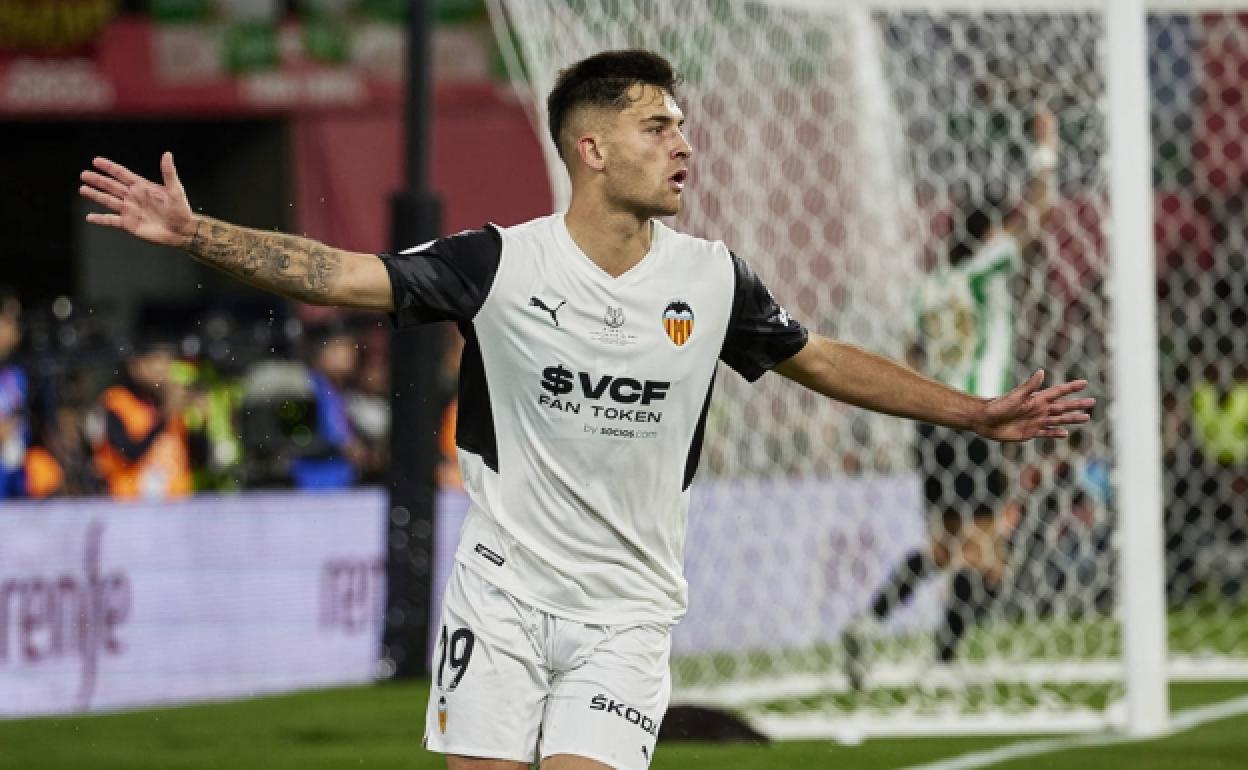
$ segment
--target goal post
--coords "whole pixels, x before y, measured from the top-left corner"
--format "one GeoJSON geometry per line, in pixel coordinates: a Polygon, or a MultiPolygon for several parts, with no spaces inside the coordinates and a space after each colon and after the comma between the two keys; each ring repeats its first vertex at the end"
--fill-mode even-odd
{"type": "MultiPolygon", "coordinates": [[[[600,50],[641,46],[664,53],[684,76],[679,95],[694,153],[678,229],[725,242],[750,263],[790,312],[814,331],[908,361],[927,374],[963,384],[996,370],[1003,387],[1045,367],[1050,382],[1085,377],[1098,401],[1094,421],[1067,440],[985,450],[970,436],[931,431],[818,398],[775,375],[752,385],[721,372],[690,510],[686,554],[691,609],[673,636],[674,702],[732,708],[772,737],[842,737],[894,734],[1010,733],[1120,729],[1148,735],[1166,727],[1166,678],[1248,677],[1248,450],[1234,426],[1248,433],[1248,352],[1241,340],[1248,300],[1248,139],[1248,103],[1234,100],[1233,75],[1248,69],[1248,5],[1091,0],[490,0],[499,40],[546,145],[544,100],[561,68],[600,50]]],[[[570,192],[561,161],[546,147],[557,209],[570,192]]]]}
{"type": "Polygon", "coordinates": [[[1152,218],[1146,19],[1142,0],[1106,2],[1110,176],[1111,203],[1114,214],[1111,239],[1114,324],[1114,414],[1118,478],[1119,510],[1131,513],[1120,517],[1122,565],[1120,576],[1128,732],[1139,735],[1160,734],[1168,725],[1168,682],[1165,675],[1165,641],[1160,438],[1161,429],[1157,350],[1157,319],[1152,218]]]}

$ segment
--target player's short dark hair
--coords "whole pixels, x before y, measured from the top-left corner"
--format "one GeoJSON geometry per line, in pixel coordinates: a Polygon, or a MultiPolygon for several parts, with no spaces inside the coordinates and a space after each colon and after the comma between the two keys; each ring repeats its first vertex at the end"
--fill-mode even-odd
{"type": "Polygon", "coordinates": [[[662,89],[674,96],[680,78],[669,61],[657,53],[640,49],[603,51],[561,70],[547,100],[549,131],[560,156],[564,158],[564,149],[560,138],[569,116],[575,109],[586,106],[623,109],[628,106],[628,90],[636,84],[651,85],[662,89]]]}

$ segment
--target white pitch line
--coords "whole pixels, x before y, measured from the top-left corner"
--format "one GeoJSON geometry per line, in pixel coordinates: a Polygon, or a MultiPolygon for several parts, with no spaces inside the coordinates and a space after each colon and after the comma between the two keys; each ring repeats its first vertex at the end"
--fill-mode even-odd
{"type": "Polygon", "coordinates": [[[1169,730],[1159,735],[1138,737],[1122,734],[1103,734],[1081,735],[1023,742],[987,751],[968,754],[927,764],[911,766],[902,770],[970,770],[987,767],[1006,761],[1076,748],[1111,745],[1161,739],[1215,721],[1248,713],[1248,695],[1211,705],[1188,709],[1177,713],[1171,718],[1169,730]]]}

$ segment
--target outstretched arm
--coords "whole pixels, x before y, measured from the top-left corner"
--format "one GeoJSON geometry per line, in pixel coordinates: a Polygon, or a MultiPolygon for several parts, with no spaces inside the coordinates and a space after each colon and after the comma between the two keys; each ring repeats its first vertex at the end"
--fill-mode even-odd
{"type": "Polygon", "coordinates": [[[98,171],[83,171],[80,194],[112,213],[89,213],[87,222],[120,229],[153,243],[184,249],[199,260],[256,287],[300,301],[323,305],[336,305],[383,311],[394,310],[390,280],[380,260],[374,255],[336,249],[306,238],[245,228],[193,213],[174,167],[172,154],[167,152],[161,157],[162,184],[154,183],[109,160],[97,157],[92,164],[98,171]]]}
{"type": "Polygon", "coordinates": [[[840,401],[875,411],[974,432],[997,441],[1022,441],[1040,437],[1063,438],[1068,435],[1067,426],[1085,423],[1090,419],[1086,411],[1096,403],[1092,398],[1073,399],[1067,397],[1086,388],[1086,381],[1078,380],[1040,390],[1044,372],[1039,370],[1023,384],[999,398],[983,399],[946,386],[892,360],[851,345],[812,334],[810,340],[802,350],[776,367],[775,371],[817,392],[840,401]]]}

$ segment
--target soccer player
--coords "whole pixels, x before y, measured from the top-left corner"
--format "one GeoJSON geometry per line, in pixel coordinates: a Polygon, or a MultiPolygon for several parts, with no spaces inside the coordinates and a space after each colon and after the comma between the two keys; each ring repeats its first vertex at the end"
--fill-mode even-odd
{"type": "MultiPolygon", "coordinates": [[[[916,359],[920,368],[939,381],[989,400],[1008,391],[1014,365],[1014,304],[1009,283],[1021,266],[1023,250],[1038,238],[1041,222],[1054,197],[1058,145],[1055,116],[1041,104],[1034,117],[1030,177],[1023,197],[1013,208],[1000,196],[989,196],[964,207],[954,232],[947,263],[934,269],[922,284],[915,304],[918,309],[916,359]]],[[[899,606],[906,604],[923,581],[941,574],[951,575],[940,626],[935,633],[935,660],[951,663],[967,630],[986,615],[998,593],[1005,568],[1009,538],[1020,520],[1020,503],[1010,495],[1012,471],[998,445],[981,437],[937,425],[919,424],[917,450],[930,529],[929,542],[907,553],[870,600],[866,626],[882,622],[899,606]]],[[[865,674],[863,622],[852,625],[843,638],[849,683],[859,690],[865,674]]]]}
{"type": "Polygon", "coordinates": [[[387,311],[400,326],[450,318],[466,339],[461,369],[457,444],[470,509],[445,597],[425,731],[426,746],[447,755],[450,770],[517,770],[538,761],[545,770],[638,769],[648,767],[669,695],[670,629],[685,612],[687,591],[681,568],[687,508],[718,360],[752,381],[771,370],[832,398],[890,414],[937,423],[1005,442],[1067,435],[1066,426],[1086,422],[1093,400],[1071,396],[1086,385],[1077,381],[1041,390],[1042,371],[1002,398],[988,400],[958,391],[882,357],[808,332],[777,304],[756,274],[723,244],[678,233],[657,220],[679,212],[693,152],[685,137],[672,66],[657,54],[637,50],[601,52],[562,71],[548,99],[550,133],[570,173],[573,192],[569,210],[513,227],[485,227],[380,256],[344,251],[302,238],[247,229],[192,213],[169,153],[161,159],[162,185],[102,158],[83,174],[82,193],[109,211],[87,219],[177,248],[251,284],[301,301],[387,311]]]}

